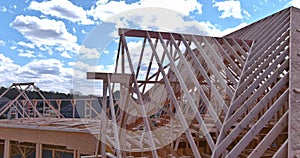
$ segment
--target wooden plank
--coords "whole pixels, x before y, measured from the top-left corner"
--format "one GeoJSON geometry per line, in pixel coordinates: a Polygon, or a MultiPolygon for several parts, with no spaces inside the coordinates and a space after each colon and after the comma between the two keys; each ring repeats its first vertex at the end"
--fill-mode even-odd
{"type": "Polygon", "coordinates": [[[288,138],[281,146],[274,155],[273,158],[281,158],[288,157],[288,153],[287,155],[288,151],[288,138]]]}
{"type": "Polygon", "coordinates": [[[237,41],[236,39],[231,39],[233,42],[233,46],[235,46],[239,51],[244,58],[243,60],[247,60],[245,59],[249,56],[248,55],[245,51],[237,41]]]}
{"type": "Polygon", "coordinates": [[[271,130],[259,143],[248,157],[250,158],[254,158],[261,157],[262,155],[274,141],[282,131],[284,129],[288,126],[288,111],[287,111],[274,126],[271,130]]]}
{"type": "MultiPolygon", "coordinates": [[[[9,92],[12,88],[13,90],[13,86],[12,85],[4,91],[0,96],[0,98],[4,98],[2,97],[8,93],[6,92],[9,92]]],[[[0,109],[0,111],[1,111],[1,110],[0,109]]]]}
{"type": "Polygon", "coordinates": [[[47,104],[49,107],[50,109],[51,107],[51,110],[55,111],[55,112],[57,116],[57,117],[61,118],[65,118],[64,117],[57,109],[53,107],[47,99],[43,96],[38,87],[34,86],[34,88],[40,96],[47,104]]]}
{"type": "Polygon", "coordinates": [[[109,76],[111,83],[130,83],[131,81],[132,75],[130,74],[125,74],[113,73],[109,73],[93,72],[87,72],[87,79],[98,79],[106,81],[108,80],[108,76],[109,76]]]}
{"type": "Polygon", "coordinates": [[[289,53],[290,61],[290,68],[289,85],[290,89],[289,108],[290,113],[289,114],[289,121],[288,152],[288,157],[300,157],[300,147],[299,143],[300,139],[300,123],[299,119],[300,109],[299,103],[300,99],[300,95],[298,90],[296,90],[300,88],[300,57],[299,55],[300,49],[299,45],[300,41],[300,28],[299,24],[300,20],[300,10],[295,8],[290,8],[291,14],[290,43],[290,55],[289,53]]]}
{"type": "MultiPolygon", "coordinates": [[[[20,94],[24,97],[25,101],[27,102],[22,104],[24,108],[26,103],[27,103],[27,107],[28,106],[31,106],[34,112],[41,118],[43,118],[43,117],[36,108],[37,107],[32,106],[34,105],[31,99],[28,99],[30,98],[26,95],[26,91],[25,90],[23,91],[22,89],[16,88],[16,89],[19,93],[20,94]],[[28,104],[29,102],[29,105],[28,104]]],[[[38,93],[40,92],[38,91],[40,90],[36,89],[38,93]]],[[[44,96],[42,95],[41,95],[42,97],[44,96]]],[[[31,86],[30,84],[29,86],[31,86]]],[[[30,115],[29,113],[28,115],[30,115]]]]}
{"type": "MultiPolygon", "coordinates": [[[[272,83],[276,80],[277,77],[279,77],[283,70],[288,66],[286,60],[284,68],[283,66],[279,68],[278,69],[273,75],[273,77],[269,78],[265,83],[261,85],[255,93],[249,97],[247,101],[246,101],[242,104],[241,105],[239,109],[235,109],[236,111],[228,120],[224,125],[225,131],[229,130],[229,129],[233,124],[233,123],[237,121],[247,109],[246,107],[249,107],[256,99],[260,97],[263,93],[270,85],[272,83]]],[[[288,77],[286,74],[275,86],[278,85],[277,88],[279,89],[275,89],[273,87],[271,93],[277,93],[284,84],[286,84],[288,77]]]]}
{"type": "MultiPolygon", "coordinates": [[[[107,139],[106,135],[107,127],[107,118],[106,114],[107,110],[107,106],[102,106],[100,115],[101,121],[100,128],[98,136],[95,155],[98,155],[99,153],[99,145],[100,147],[100,151],[102,155],[105,155],[106,151],[107,139]],[[101,142],[101,147],[100,145],[101,142]]],[[[107,95],[107,82],[103,82],[103,90],[102,95],[103,97],[101,101],[102,105],[107,105],[106,103],[108,102],[106,101],[107,95]]]]}
{"type": "MultiPolygon", "coordinates": [[[[273,117],[283,106],[288,100],[288,90],[286,90],[286,92],[277,100],[276,101],[264,114],[252,127],[244,136],[235,146],[228,154],[227,157],[237,157],[247,146],[253,139],[262,129],[273,117]]],[[[240,128],[242,127],[238,125],[236,128],[240,128]]],[[[243,127],[247,126],[245,125],[245,123],[243,127]]]]}
{"type": "Polygon", "coordinates": [[[140,55],[138,64],[136,72],[136,78],[138,78],[138,76],[140,68],[142,62],[142,58],[144,53],[146,43],[146,39],[145,37],[142,45],[142,49],[140,55]]]}
{"type": "Polygon", "coordinates": [[[11,151],[10,144],[10,140],[6,139],[4,141],[4,152],[3,156],[4,158],[8,158],[11,157],[11,151]]]}
{"type": "MultiPolygon", "coordinates": [[[[117,73],[118,72],[119,62],[123,62],[121,61],[123,60],[119,61],[120,58],[122,41],[120,37],[119,39],[117,51],[116,57],[115,66],[114,72],[117,73]]],[[[119,66],[122,67],[122,65],[119,66]]]]}
{"type": "MultiPolygon", "coordinates": [[[[193,81],[196,86],[198,91],[199,91],[200,95],[202,98],[210,114],[213,118],[216,123],[217,128],[220,129],[222,124],[217,113],[215,111],[209,100],[206,95],[203,89],[199,84],[199,82],[195,79],[197,79],[191,69],[189,69],[189,74],[193,76],[192,77],[193,81]]],[[[223,109],[226,113],[227,109],[227,105],[226,104],[218,92],[217,88],[212,83],[206,72],[202,72],[206,70],[200,70],[205,77],[206,81],[207,81],[209,86],[211,86],[212,90],[215,94],[216,95],[220,105],[218,106],[222,106],[223,109]]],[[[186,46],[187,51],[189,51],[192,56],[196,61],[201,68],[202,69],[204,69],[197,59],[194,53],[189,46],[188,48],[184,39],[182,39],[183,42],[186,46]]],[[[186,67],[189,67],[186,60],[181,56],[183,61],[185,60],[186,62],[186,67]]],[[[179,50],[178,46],[177,49],[179,50]]]]}
{"type": "MultiPolygon", "coordinates": [[[[148,67],[147,72],[145,78],[147,81],[148,81],[154,77],[154,76],[158,76],[159,75],[159,71],[158,71],[155,73],[149,78],[149,76],[151,69],[154,57],[154,55],[152,52],[148,67]]],[[[144,85],[142,92],[144,93],[146,88],[146,83],[141,85],[144,85]]],[[[154,46],[156,48],[158,43],[158,39],[156,39],[154,46]]]]}
{"type": "Polygon", "coordinates": [[[42,144],[40,143],[36,143],[35,153],[35,157],[38,158],[42,158],[42,150],[43,152],[42,144]]]}
{"type": "MultiPolygon", "coordinates": [[[[156,49],[155,49],[153,44],[151,38],[150,34],[147,33],[147,38],[154,54],[154,56],[156,60],[166,85],[167,90],[171,98],[172,102],[177,110],[176,115],[177,115],[179,119],[182,124],[182,128],[186,129],[185,132],[186,135],[192,148],[192,150],[195,156],[200,158],[201,157],[197,148],[196,147],[195,143],[193,140],[193,138],[190,131],[188,127],[188,125],[186,121],[179,105],[176,99],[176,97],[173,90],[168,78],[165,72],[164,71],[162,64],[161,65],[159,57],[157,54],[156,49]]],[[[170,62],[172,63],[173,61],[171,60],[170,62]]]]}
{"type": "MultiPolygon", "coordinates": [[[[129,63],[130,69],[131,72],[134,77],[133,78],[133,83],[137,91],[138,100],[140,104],[141,108],[142,117],[145,125],[145,127],[147,131],[147,135],[150,140],[150,145],[151,149],[156,149],[154,142],[154,141],[151,131],[149,120],[146,113],[145,108],[144,102],[143,101],[142,96],[139,90],[137,80],[135,77],[135,74],[133,65],[129,51],[125,37],[125,36],[121,35],[123,45],[125,48],[125,52],[127,56],[127,59],[129,63]]],[[[157,151],[155,150],[151,150],[152,156],[156,158],[158,157],[157,151]]],[[[151,39],[148,38],[148,41],[149,39],[152,43],[151,39]]]]}
{"type": "MultiPolygon", "coordinates": [[[[191,96],[183,79],[180,72],[179,71],[174,63],[171,62],[171,67],[173,71],[176,75],[181,85],[181,88],[183,88],[191,106],[196,115],[196,118],[199,124],[201,124],[201,129],[206,137],[205,137],[210,146],[211,150],[213,150],[215,146],[214,142],[205,124],[198,110],[198,108],[195,104],[195,102],[191,96]]],[[[183,55],[181,51],[177,45],[175,45],[175,47],[181,60],[181,61],[184,65],[190,77],[197,88],[201,94],[199,95],[204,96],[205,99],[206,97],[206,96],[199,83],[197,80],[197,78],[189,65],[186,59],[183,55]]],[[[163,44],[163,46],[166,54],[170,61],[171,59],[172,61],[172,57],[165,45],[163,44]]],[[[174,44],[175,40],[171,34],[171,40],[174,44]]],[[[218,117],[216,120],[219,121],[220,125],[222,125],[218,117]]],[[[212,107],[212,105],[208,105],[208,109],[210,107],[212,107]]],[[[162,38],[160,37],[161,42],[163,43],[163,42],[162,38]]],[[[219,122],[215,123],[218,124],[218,123],[219,122]]]]}
{"type": "Polygon", "coordinates": [[[248,34],[250,37],[246,39],[255,39],[257,41],[261,41],[265,39],[266,39],[267,35],[270,35],[270,31],[275,30],[279,24],[285,22],[283,21],[289,19],[289,12],[287,11],[283,11],[285,12],[282,12],[275,17],[270,17],[264,21],[259,25],[258,25],[253,29],[251,30],[254,32],[249,32],[248,34]],[[259,31],[259,32],[257,31],[258,29],[259,31]]]}
{"type": "Polygon", "coordinates": [[[113,95],[112,89],[111,87],[110,76],[108,76],[108,87],[107,87],[109,91],[109,101],[110,105],[109,103],[111,114],[112,116],[111,117],[113,129],[114,135],[115,144],[114,149],[115,147],[117,157],[120,158],[122,157],[122,154],[120,146],[119,132],[116,120],[116,116],[115,109],[113,102],[113,97],[112,99],[113,95]]]}
{"type": "MultiPolygon", "coordinates": [[[[233,110],[237,109],[243,105],[242,103],[246,100],[250,101],[250,98],[253,102],[255,100],[251,98],[258,98],[260,94],[261,95],[263,90],[262,87],[263,87],[266,89],[268,85],[266,83],[268,82],[264,82],[261,87],[257,88],[261,91],[255,91],[259,84],[261,84],[264,79],[269,75],[270,75],[274,76],[272,77],[267,80],[269,83],[270,84],[275,81],[276,78],[275,77],[279,76],[282,72],[288,68],[288,63],[287,59],[278,69],[277,65],[283,62],[281,61],[286,59],[285,58],[284,54],[280,56],[282,57],[281,58],[277,58],[272,65],[269,66],[249,87],[247,87],[247,89],[243,91],[243,93],[239,95],[237,99],[235,100],[233,104],[230,105],[232,109],[233,110]],[[255,96],[251,94],[255,92],[255,96]],[[272,71],[275,74],[271,74],[272,71]]],[[[232,115],[232,111],[229,111],[229,115],[232,115]]]]}
{"type": "MultiPolygon", "coordinates": [[[[172,34],[176,41],[181,39],[181,34],[177,33],[171,33],[171,34],[168,32],[160,32],[156,31],[142,30],[131,29],[119,28],[119,36],[136,37],[138,37],[143,38],[147,36],[148,33],[151,38],[159,39],[159,33],[165,41],[170,39],[170,35],[172,34]]],[[[203,37],[199,35],[183,34],[184,35],[186,40],[191,40],[192,36],[196,36],[196,38],[201,37],[203,37]]]]}
{"type": "MultiPolygon", "coordinates": [[[[165,63],[165,61],[164,61],[166,53],[163,53],[161,59],[161,63],[165,63]]],[[[155,81],[159,81],[158,80],[160,74],[159,72],[156,76],[155,81]]],[[[166,46],[168,47],[169,43],[170,45],[170,40],[167,40],[166,46]]],[[[178,44],[175,45],[178,46],[180,45],[180,41],[178,41],[178,44]]],[[[171,46],[170,48],[172,48],[171,46]]],[[[166,62],[168,62],[167,60],[166,62]]],[[[172,35],[172,34],[171,33],[171,35],[172,35]]]]}
{"type": "Polygon", "coordinates": [[[223,38],[224,40],[223,39],[224,45],[223,46],[228,48],[230,50],[231,54],[232,55],[236,58],[234,59],[237,59],[240,64],[243,65],[244,65],[244,61],[245,62],[237,53],[232,47],[227,40],[229,39],[223,38]]]}
{"type": "MultiPolygon", "coordinates": [[[[10,101],[5,105],[1,108],[0,109],[0,116],[2,116],[12,105],[13,104],[22,96],[23,96],[23,92],[24,94],[26,90],[27,91],[31,86],[31,84],[27,85],[26,87],[22,92],[18,91],[20,93],[13,99],[15,100],[10,101]]],[[[16,86],[12,85],[0,96],[3,97],[4,95],[5,94],[14,87],[18,90],[20,89],[16,86]]]]}
{"type": "MultiPolygon", "coordinates": [[[[220,74],[218,69],[217,69],[213,63],[206,54],[207,53],[202,47],[194,36],[192,36],[192,40],[195,45],[200,53],[199,53],[204,59],[209,68],[211,69],[213,73],[216,77],[218,79],[221,81],[221,80],[225,80],[220,74]]],[[[226,84],[223,82],[221,82],[221,84],[224,90],[229,91],[227,92],[231,91],[227,84],[226,84]]]]}
{"type": "MultiPolygon", "coordinates": [[[[272,45],[272,44],[276,42],[277,38],[270,38],[273,37],[280,37],[283,33],[288,31],[289,27],[289,23],[281,23],[279,28],[281,29],[279,30],[273,30],[272,34],[271,34],[267,37],[265,37],[263,41],[256,42],[259,43],[254,46],[256,46],[253,50],[253,52],[263,52],[268,49],[268,47],[272,45]],[[282,25],[284,26],[281,26],[282,25]],[[258,45],[260,46],[257,46],[258,45]]],[[[261,53],[253,53],[249,55],[249,61],[246,65],[248,68],[252,62],[253,63],[260,57],[261,53]]]]}
{"type": "Polygon", "coordinates": [[[29,86],[34,85],[34,82],[26,82],[22,83],[13,83],[12,86],[29,86]]]}
{"type": "MultiPolygon", "coordinates": [[[[218,157],[221,153],[225,151],[225,150],[231,143],[241,132],[242,129],[246,127],[249,122],[255,117],[256,117],[258,113],[269,100],[268,97],[272,98],[272,96],[276,95],[283,85],[285,85],[287,81],[288,75],[284,75],[286,76],[280,80],[274,87],[272,91],[265,96],[261,100],[249,114],[239,123],[242,124],[237,126],[224,138],[223,142],[222,140],[215,149],[212,155],[218,157]]],[[[239,118],[240,118],[243,113],[247,110],[249,105],[253,103],[255,101],[249,101],[247,105],[243,105],[241,109],[239,109],[237,113],[233,117],[235,121],[230,120],[230,119],[226,122],[224,124],[224,131],[227,132],[234,122],[239,118]],[[230,125],[227,126],[228,122],[230,122],[230,125]]],[[[261,89],[264,90],[265,90],[265,88],[261,89]]]]}
{"type": "MultiPolygon", "coordinates": [[[[234,92],[233,97],[231,98],[229,107],[227,111],[226,113],[225,111],[225,117],[223,122],[229,121],[228,120],[231,115],[233,107],[231,106],[234,102],[236,98],[237,94],[237,90],[241,83],[241,78],[244,73],[246,68],[244,64],[240,73],[239,82],[237,84],[235,88],[236,88],[234,92]]],[[[219,145],[222,140],[223,142],[224,136],[225,138],[225,134],[224,130],[225,132],[224,123],[219,133],[219,136],[217,138],[216,145],[219,145]]],[[[251,46],[251,47],[248,48],[248,55],[245,61],[246,64],[248,61],[249,54],[252,53],[252,48],[254,44],[253,40],[251,46]]],[[[213,156],[215,154],[214,150],[213,152],[213,156]]],[[[244,43],[245,43],[243,39],[242,41],[244,43]]],[[[232,58],[228,56],[230,59],[232,58]]],[[[224,50],[221,46],[220,47],[224,50]]]]}
{"type": "MultiPolygon", "coordinates": [[[[241,78],[242,83],[241,84],[237,90],[237,93],[239,93],[243,91],[254,79],[257,75],[263,71],[263,69],[266,69],[272,61],[272,60],[276,59],[278,55],[283,54],[285,54],[280,57],[282,59],[286,57],[287,56],[289,51],[284,49],[287,45],[289,42],[289,40],[285,40],[283,44],[279,46],[279,48],[274,51],[270,49],[260,57],[258,62],[256,63],[263,63],[259,66],[255,64],[254,64],[245,72],[241,78]],[[284,51],[283,53],[281,52],[284,51]]],[[[277,47],[277,45],[273,46],[276,47],[277,47]]],[[[281,42],[280,40],[279,42],[281,42]]]]}
{"type": "MultiPolygon", "coordinates": [[[[197,66],[196,69],[198,69],[198,70],[204,78],[207,83],[207,84],[211,89],[213,93],[215,93],[218,99],[218,101],[222,100],[222,98],[218,92],[217,88],[215,86],[211,81],[210,77],[208,75],[208,71],[207,73],[205,69],[201,64],[201,63],[198,59],[193,50],[188,46],[186,41],[184,40],[182,40],[189,54],[190,56],[191,54],[192,59],[196,65],[197,66]]],[[[226,104],[222,101],[220,102],[219,103],[223,105],[223,109],[225,113],[227,110],[228,109],[226,104]]],[[[210,112],[212,116],[215,116],[215,113],[214,115],[212,110],[211,112],[210,112]]],[[[202,95],[202,96],[205,100],[206,96],[206,95],[202,95]]],[[[209,103],[205,105],[207,105],[210,103],[208,102],[209,103]]],[[[201,87],[200,91],[202,89],[201,87]]]]}
{"type": "MultiPolygon", "coordinates": [[[[218,82],[224,81],[226,84],[226,80],[227,76],[233,83],[234,84],[236,84],[237,81],[236,80],[230,72],[229,72],[222,59],[220,59],[219,55],[219,51],[216,47],[216,44],[212,38],[208,38],[203,37],[203,40],[204,44],[208,46],[209,48],[213,53],[209,53],[207,54],[216,66],[218,69],[219,67],[219,72],[225,71],[225,75],[226,75],[223,80],[222,80],[218,82]],[[217,66],[218,65],[220,66],[217,66]]],[[[232,91],[226,91],[226,95],[232,97],[233,93],[232,91]]],[[[225,89],[226,89],[226,87],[222,87],[225,89]]]]}

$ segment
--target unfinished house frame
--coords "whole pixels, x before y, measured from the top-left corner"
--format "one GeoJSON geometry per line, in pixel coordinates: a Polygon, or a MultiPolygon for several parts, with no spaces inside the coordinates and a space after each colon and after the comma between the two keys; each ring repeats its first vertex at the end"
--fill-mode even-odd
{"type": "MultiPolygon", "coordinates": [[[[15,129],[30,130],[16,123],[18,119],[0,121],[0,139],[4,140],[3,146],[4,155],[9,156],[10,152],[10,141],[36,143],[36,157],[40,156],[44,146],[49,145],[58,145],[63,146],[76,157],[82,156],[87,157],[213,157],[300,157],[300,110],[299,106],[300,92],[300,10],[291,7],[286,9],[225,36],[220,38],[206,36],[141,30],[119,29],[119,43],[115,71],[111,73],[87,72],[87,79],[93,79],[102,80],[103,84],[102,104],[101,111],[94,110],[96,117],[85,116],[86,121],[81,122],[75,118],[64,118],[60,113],[60,109],[54,108],[57,118],[44,119],[45,125],[35,132],[45,135],[38,140],[27,138],[18,139],[3,131],[9,131],[13,133],[15,129]],[[73,144],[64,143],[57,140],[49,141],[51,133],[60,138],[71,133],[73,144]],[[141,44],[135,48],[129,47],[132,41],[141,44]],[[120,98],[116,99],[112,93],[120,91],[120,98]],[[53,123],[50,129],[49,119],[53,123]],[[78,126],[86,124],[86,127],[78,126]]],[[[44,117],[38,113],[26,113],[22,115],[23,123],[34,126],[34,120],[44,117]]],[[[16,105],[12,104],[3,107],[0,112],[16,105]]],[[[24,97],[26,101],[34,106],[34,102],[24,97]]]]}

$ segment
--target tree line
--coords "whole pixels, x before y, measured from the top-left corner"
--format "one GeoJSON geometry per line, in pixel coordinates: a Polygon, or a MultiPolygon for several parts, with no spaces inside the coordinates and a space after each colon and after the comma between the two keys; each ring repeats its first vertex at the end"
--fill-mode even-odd
{"type": "MultiPolygon", "coordinates": [[[[40,93],[47,99],[65,99],[82,98],[94,98],[98,97],[94,95],[81,95],[73,94],[67,93],[69,94],[59,92],[47,91],[40,90],[40,93]]],[[[11,100],[15,99],[19,94],[19,92],[14,88],[10,90],[2,97],[5,97],[11,100]]],[[[26,95],[31,99],[42,99],[42,97],[37,93],[39,92],[29,90],[27,92],[26,90],[26,95]]],[[[8,88],[4,87],[1,87],[0,90],[0,95],[4,93],[8,88]]],[[[21,97],[19,99],[21,100],[25,98],[21,97]]]]}

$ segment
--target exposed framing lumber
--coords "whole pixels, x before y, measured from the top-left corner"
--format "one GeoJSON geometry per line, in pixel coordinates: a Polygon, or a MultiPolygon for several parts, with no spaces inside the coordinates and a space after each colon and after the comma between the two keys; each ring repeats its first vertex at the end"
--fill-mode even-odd
{"type": "MultiPolygon", "coordinates": [[[[283,104],[288,100],[287,97],[288,91],[287,91],[273,104],[268,110],[254,125],[244,136],[236,145],[227,155],[226,157],[237,157],[246,147],[252,140],[259,131],[263,128],[265,124],[269,122],[274,115],[281,109],[283,104]]],[[[240,124],[234,129],[241,127],[240,124]]],[[[244,127],[246,126],[244,125],[241,126],[244,127]]],[[[234,133],[234,131],[231,132],[234,133]]]]}
{"type": "Polygon", "coordinates": [[[288,155],[288,138],[277,151],[274,155],[273,157],[276,158],[280,158],[289,156],[288,155]]]}
{"type": "MultiPolygon", "coordinates": [[[[169,53],[167,48],[166,45],[165,45],[161,35],[159,33],[159,38],[162,44],[163,44],[164,50],[167,56],[171,62],[171,68],[175,73],[181,85],[181,86],[184,90],[184,91],[188,98],[190,105],[195,113],[196,113],[196,118],[199,123],[200,125],[201,123],[201,129],[204,133],[205,137],[207,140],[211,149],[212,150],[213,150],[215,145],[210,135],[209,136],[209,132],[199,112],[197,107],[194,102],[193,99],[188,91],[188,89],[185,84],[181,75],[175,64],[171,61],[172,59],[171,54],[169,53]]],[[[188,72],[190,76],[197,88],[197,89],[201,91],[202,89],[196,79],[196,77],[192,71],[191,68],[185,59],[177,45],[175,45],[175,47],[178,52],[177,54],[178,54],[181,60],[187,69],[188,72]]],[[[171,33],[171,40],[174,44],[175,40],[171,33]]],[[[205,95],[203,91],[202,90],[202,94],[199,95],[205,95]]],[[[207,105],[210,106],[212,105],[207,105]]]]}
{"type": "Polygon", "coordinates": [[[249,156],[249,158],[254,158],[261,157],[262,155],[282,131],[284,129],[288,126],[288,111],[287,111],[274,126],[271,130],[259,143],[249,156]]]}
{"type": "MultiPolygon", "coordinates": [[[[141,110],[143,118],[147,132],[148,136],[150,140],[150,146],[152,149],[156,149],[153,139],[152,133],[149,131],[151,130],[149,120],[147,118],[145,108],[140,91],[139,90],[137,94],[140,105],[142,107],[141,110]]],[[[134,75],[132,76],[136,76],[134,70],[132,63],[130,53],[129,55],[129,50],[127,46],[126,39],[125,41],[125,36],[122,35],[121,38],[122,38],[122,42],[125,47],[125,50],[129,64],[131,73],[134,75]]],[[[137,79],[135,78],[133,78],[133,83],[136,89],[138,90],[138,86],[137,79]]],[[[153,158],[154,157],[158,157],[157,152],[156,150],[151,150],[153,158]]]]}
{"type": "Polygon", "coordinates": [[[300,86],[300,72],[299,70],[300,56],[298,55],[300,51],[299,43],[300,39],[299,25],[300,17],[300,13],[299,9],[293,8],[289,8],[291,13],[291,18],[290,22],[291,27],[290,32],[290,55],[289,53],[290,59],[290,68],[289,85],[291,89],[290,88],[289,103],[289,126],[288,147],[288,157],[299,157],[300,155],[300,148],[299,144],[300,138],[300,131],[299,112],[300,114],[299,104],[300,96],[297,90],[300,86]]]}
{"type": "MultiPolygon", "coordinates": [[[[225,150],[238,135],[239,134],[241,133],[244,128],[246,128],[246,125],[249,124],[252,119],[257,116],[258,113],[269,100],[269,98],[273,98],[273,96],[277,94],[281,87],[286,84],[287,80],[286,81],[288,75],[281,79],[276,85],[275,84],[274,91],[271,91],[265,96],[261,100],[256,107],[258,107],[251,110],[245,118],[229,133],[220,143],[216,148],[213,154],[213,156],[215,156],[217,157],[222,154],[225,150]]],[[[247,106],[242,106],[244,111],[247,110],[247,106]]],[[[241,116],[242,112],[241,111],[240,116],[241,116]]],[[[224,128],[226,124],[225,122],[224,126],[224,128]]],[[[284,101],[283,99],[282,101],[284,101]]],[[[238,110],[240,111],[242,110],[238,110]]],[[[229,119],[228,121],[230,121],[229,119]]]]}
{"type": "Polygon", "coordinates": [[[169,95],[171,95],[171,99],[174,105],[178,111],[179,119],[181,121],[182,125],[185,130],[185,133],[192,148],[194,155],[195,156],[200,158],[201,157],[194,141],[193,142],[193,138],[189,129],[186,121],[184,118],[184,116],[178,103],[176,100],[174,92],[172,90],[171,85],[167,77],[166,73],[165,73],[161,63],[160,62],[159,56],[157,54],[156,49],[155,49],[151,39],[151,37],[149,33],[146,33],[146,36],[149,43],[152,49],[154,56],[159,67],[164,80],[166,85],[167,90],[169,91],[169,95]]]}
{"type": "Polygon", "coordinates": [[[111,78],[110,74],[106,74],[108,75],[107,77],[108,87],[107,87],[109,91],[109,103],[111,104],[109,104],[111,112],[112,118],[112,123],[114,134],[115,146],[116,154],[118,158],[121,158],[122,156],[120,145],[119,132],[117,125],[116,118],[115,108],[113,104],[113,100],[112,98],[113,96],[111,84],[111,78]]]}
{"type": "MultiPolygon", "coordinates": [[[[278,157],[295,157],[300,156],[299,142],[300,138],[299,106],[300,100],[300,45],[300,10],[295,8],[291,7],[223,37],[219,38],[198,35],[142,30],[119,29],[120,38],[118,48],[115,72],[109,73],[87,72],[87,79],[103,79],[103,90],[101,114],[93,106],[93,99],[45,99],[33,82],[25,83],[13,83],[9,90],[16,89],[19,95],[0,108],[0,117],[12,109],[20,118],[5,121],[13,124],[4,123],[0,120],[1,130],[20,128],[27,130],[43,131],[47,130],[59,132],[67,131],[72,133],[85,132],[89,131],[98,138],[91,148],[95,149],[94,155],[103,155],[104,157],[113,153],[118,157],[139,156],[165,157],[170,156],[187,156],[236,157],[240,156],[251,157],[269,156],[278,157]],[[133,56],[134,52],[127,45],[132,36],[142,41],[138,56],[133,56]],[[68,123],[61,113],[64,103],[69,101],[72,108],[72,123],[68,123]],[[75,113],[79,103],[84,104],[84,123],[76,122],[75,113]],[[42,96],[40,100],[29,98],[25,92],[32,89],[42,96]],[[120,99],[116,100],[113,96],[114,90],[120,90],[120,99]],[[56,118],[47,117],[46,110],[50,110],[54,113],[56,118]],[[273,146],[269,149],[274,141],[279,146],[273,146]],[[38,108],[43,108],[43,112],[39,112],[38,108]],[[86,128],[78,129],[85,124],[86,128]]],[[[11,139],[5,139],[5,155],[9,157],[7,145],[11,139]]],[[[26,152],[16,146],[16,152],[26,156],[26,152]]],[[[36,146],[38,158],[41,146],[39,141],[36,146]]],[[[72,153],[78,157],[79,150],[75,149],[72,153]]],[[[4,97],[7,91],[0,96],[4,97]]]]}

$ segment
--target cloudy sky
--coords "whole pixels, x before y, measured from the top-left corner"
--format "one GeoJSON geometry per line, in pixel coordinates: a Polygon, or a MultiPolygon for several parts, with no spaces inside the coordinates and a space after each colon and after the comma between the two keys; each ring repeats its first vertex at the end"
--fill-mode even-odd
{"type": "MultiPolygon", "coordinates": [[[[212,36],[221,36],[244,26],[292,5],[300,8],[300,0],[258,0],[254,1],[244,0],[133,0],[120,1],[114,0],[109,1],[105,0],[52,0],[46,1],[38,0],[34,1],[28,0],[0,0],[0,86],[8,86],[15,82],[36,82],[37,86],[42,90],[63,92],[69,93],[70,89],[76,89],[76,85],[72,78],[84,78],[85,71],[103,71],[112,72],[113,68],[115,53],[117,46],[117,36],[116,32],[119,27],[125,28],[148,29],[179,32],[198,34],[208,34],[212,36]]],[[[134,41],[128,44],[133,47],[141,41],[134,41]]],[[[84,93],[94,93],[89,90],[84,93]]]]}

